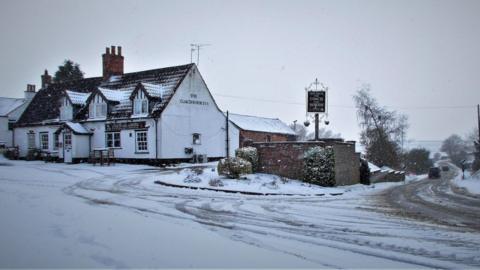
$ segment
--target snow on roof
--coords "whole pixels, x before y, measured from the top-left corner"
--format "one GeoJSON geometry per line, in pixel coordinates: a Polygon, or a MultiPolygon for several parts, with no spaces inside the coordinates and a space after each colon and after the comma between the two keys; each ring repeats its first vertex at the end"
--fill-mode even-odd
{"type": "Polygon", "coordinates": [[[12,98],[0,97],[0,116],[6,116],[11,112],[20,106],[24,104],[25,100],[20,98],[12,98]]]}
{"type": "Polygon", "coordinates": [[[381,168],[370,162],[368,162],[368,165],[371,172],[373,172],[380,171],[381,169],[381,168]]]}
{"type": "Polygon", "coordinates": [[[74,133],[79,134],[90,134],[93,133],[89,131],[81,124],[79,123],[67,122],[64,124],[69,127],[74,133]]]}
{"type": "Polygon", "coordinates": [[[66,90],[66,92],[71,101],[74,105],[85,105],[86,101],[90,95],[90,93],[76,92],[70,90],[66,90]]]}
{"type": "Polygon", "coordinates": [[[264,132],[273,133],[293,135],[296,135],[294,131],[286,124],[277,118],[268,118],[252,116],[236,114],[229,113],[229,120],[240,128],[244,130],[264,132]]]}
{"type": "Polygon", "coordinates": [[[164,87],[160,84],[156,84],[150,83],[142,82],[142,86],[143,85],[145,89],[151,97],[163,98],[164,93],[165,91],[164,87]]]}
{"type": "Polygon", "coordinates": [[[117,101],[121,103],[122,101],[129,100],[129,98],[134,88],[130,87],[118,89],[112,90],[114,89],[110,89],[99,87],[99,91],[110,101],[117,101]]]}

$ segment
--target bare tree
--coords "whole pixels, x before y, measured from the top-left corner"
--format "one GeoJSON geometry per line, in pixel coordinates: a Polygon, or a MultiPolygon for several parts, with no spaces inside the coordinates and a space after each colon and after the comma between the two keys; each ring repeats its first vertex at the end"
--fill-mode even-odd
{"type": "Polygon", "coordinates": [[[460,166],[463,160],[467,159],[468,155],[468,148],[467,144],[459,135],[455,134],[453,134],[443,141],[442,145],[440,150],[447,153],[450,159],[455,165],[460,166]]]}
{"type": "Polygon", "coordinates": [[[353,98],[357,109],[357,116],[361,130],[360,135],[360,143],[365,146],[367,159],[380,166],[389,166],[395,168],[401,168],[401,161],[403,144],[406,137],[406,132],[408,128],[408,117],[395,111],[391,111],[379,105],[377,101],[370,93],[370,86],[367,84],[362,85],[353,98]]]}

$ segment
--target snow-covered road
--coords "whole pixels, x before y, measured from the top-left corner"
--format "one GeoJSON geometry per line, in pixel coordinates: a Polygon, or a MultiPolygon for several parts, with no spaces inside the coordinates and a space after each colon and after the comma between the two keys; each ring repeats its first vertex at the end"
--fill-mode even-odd
{"type": "Polygon", "coordinates": [[[0,267],[277,267],[380,268],[460,268],[480,266],[480,234],[428,223],[404,219],[385,214],[385,209],[378,204],[378,194],[392,183],[345,193],[339,197],[254,196],[164,187],[153,183],[159,174],[176,173],[146,166],[120,165],[109,167],[95,167],[86,164],[72,165],[0,160],[0,267]]]}
{"type": "Polygon", "coordinates": [[[460,230],[466,230],[480,232],[480,197],[476,195],[468,193],[454,185],[451,180],[461,173],[458,168],[448,163],[444,163],[441,165],[450,167],[450,171],[442,171],[440,179],[427,179],[392,188],[385,191],[381,197],[386,204],[392,206],[394,212],[400,216],[410,217],[422,220],[428,220],[440,224],[456,227],[460,230]]]}

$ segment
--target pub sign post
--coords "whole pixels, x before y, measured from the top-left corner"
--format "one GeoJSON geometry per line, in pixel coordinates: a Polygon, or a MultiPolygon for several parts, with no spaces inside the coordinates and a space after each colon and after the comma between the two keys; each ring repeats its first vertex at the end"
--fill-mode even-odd
{"type": "MultiPolygon", "coordinates": [[[[322,84],[318,82],[318,79],[314,79],[316,80],[311,85],[304,90],[306,90],[307,106],[306,111],[307,109],[307,114],[314,114],[315,120],[315,141],[319,141],[319,129],[320,113],[323,116],[327,114],[327,98],[328,88],[322,84]],[[318,89],[319,85],[321,86],[321,89],[318,89]]],[[[328,121],[325,122],[328,123],[328,121]]]]}

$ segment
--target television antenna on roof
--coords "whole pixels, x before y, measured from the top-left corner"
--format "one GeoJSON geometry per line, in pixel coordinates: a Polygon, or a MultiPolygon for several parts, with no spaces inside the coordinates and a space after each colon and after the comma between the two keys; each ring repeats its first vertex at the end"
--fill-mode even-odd
{"type": "Polygon", "coordinates": [[[196,50],[197,53],[197,61],[196,63],[198,67],[199,63],[200,55],[200,51],[203,47],[210,46],[211,46],[211,44],[197,43],[192,43],[194,44],[190,44],[191,49],[190,50],[190,56],[191,60],[190,63],[193,63],[193,55],[196,50]]]}

